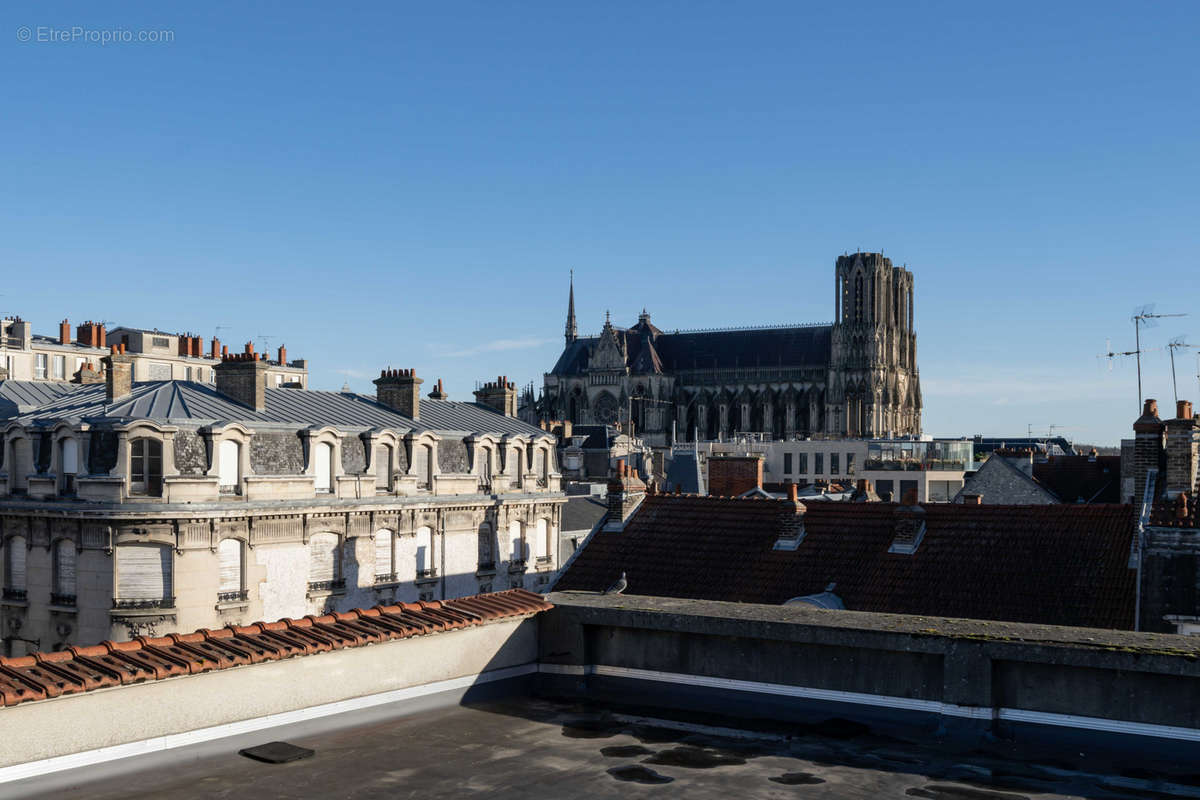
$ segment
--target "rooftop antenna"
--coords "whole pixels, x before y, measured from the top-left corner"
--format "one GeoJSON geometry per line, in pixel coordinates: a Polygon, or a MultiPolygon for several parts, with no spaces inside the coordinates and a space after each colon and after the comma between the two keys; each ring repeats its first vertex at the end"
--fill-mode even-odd
{"type": "Polygon", "coordinates": [[[1140,363],[1141,350],[1140,345],[1140,331],[1142,327],[1153,327],[1157,325],[1156,319],[1172,317],[1182,317],[1187,315],[1182,313],[1172,314],[1154,314],[1155,304],[1151,303],[1136,308],[1131,319],[1135,324],[1135,353],[1137,357],[1138,387],[1138,412],[1142,407],[1142,387],[1140,363]]]}
{"type": "Polygon", "coordinates": [[[1177,349],[1193,349],[1193,346],[1189,344],[1185,341],[1186,336],[1178,336],[1171,340],[1167,345],[1170,355],[1174,396],[1177,405],[1179,403],[1174,356],[1177,349]]]}
{"type": "Polygon", "coordinates": [[[274,335],[263,334],[259,333],[254,337],[262,341],[262,352],[265,353],[269,352],[269,343],[272,338],[278,338],[274,335]]]}
{"type": "Polygon", "coordinates": [[[214,330],[213,339],[220,339],[220,332],[223,330],[230,329],[230,326],[223,324],[215,326],[214,330]]]}

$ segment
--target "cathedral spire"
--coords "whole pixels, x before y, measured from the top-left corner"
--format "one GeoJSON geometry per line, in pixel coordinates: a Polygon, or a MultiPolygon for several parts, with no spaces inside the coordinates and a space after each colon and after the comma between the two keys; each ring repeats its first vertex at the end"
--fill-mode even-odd
{"type": "Polygon", "coordinates": [[[573,268],[570,275],[569,303],[565,331],[565,336],[566,344],[569,345],[578,339],[575,309],[573,287],[573,268]]]}

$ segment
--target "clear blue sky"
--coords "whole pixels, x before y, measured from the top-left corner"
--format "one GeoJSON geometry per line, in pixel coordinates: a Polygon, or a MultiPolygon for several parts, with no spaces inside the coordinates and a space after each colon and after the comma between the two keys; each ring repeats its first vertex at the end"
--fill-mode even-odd
{"type": "MultiPolygon", "coordinates": [[[[1140,303],[1193,314],[1149,332],[1151,348],[1181,333],[1200,343],[1200,70],[1200,3],[550,3],[152,4],[9,3],[2,9],[0,311],[20,314],[48,333],[63,316],[196,332],[238,343],[265,333],[311,362],[313,387],[367,390],[381,366],[411,367],[465,399],[477,380],[500,374],[538,383],[561,349],[568,269],[574,268],[581,329],[597,331],[607,308],[625,325],[646,305],[661,328],[824,321],[833,317],[833,261],[844,250],[880,250],[914,270],[926,431],[939,435],[1020,433],[1057,423],[1072,438],[1116,443],[1137,416],[1135,375],[1130,362],[1106,371],[1096,357],[1111,337],[1114,349],[1133,349],[1131,310],[1140,303]],[[74,25],[87,30],[171,30],[171,43],[38,42],[74,25]]],[[[1172,385],[1165,351],[1145,357],[1147,395],[1170,405],[1172,385]]],[[[1181,394],[1198,400],[1195,351],[1180,357],[1181,394]]]]}

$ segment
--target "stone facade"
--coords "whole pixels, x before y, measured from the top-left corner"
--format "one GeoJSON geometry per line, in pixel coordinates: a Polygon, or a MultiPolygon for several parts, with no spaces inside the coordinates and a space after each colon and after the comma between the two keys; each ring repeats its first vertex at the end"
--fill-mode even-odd
{"type": "Polygon", "coordinates": [[[539,412],[543,420],[568,420],[576,424],[624,424],[657,446],[679,440],[724,438],[739,432],[761,433],[777,439],[808,436],[865,437],[920,434],[922,403],[916,359],[912,273],[875,252],[838,257],[835,268],[835,323],[828,325],[701,331],[665,332],[654,326],[644,310],[635,327],[619,328],[606,319],[599,337],[578,337],[571,286],[564,353],[546,377],[539,412]]]}
{"type": "Polygon", "coordinates": [[[6,656],[88,643],[321,613],[386,603],[450,598],[512,588],[544,589],[559,567],[562,492],[553,436],[478,404],[430,400],[425,423],[403,416],[381,399],[330,392],[267,388],[261,360],[238,358],[227,361],[258,385],[229,388],[230,396],[194,382],[168,382],[115,389],[129,394],[110,403],[111,386],[82,387],[57,406],[53,403],[0,425],[0,561],[3,565],[0,630],[6,656]]]}

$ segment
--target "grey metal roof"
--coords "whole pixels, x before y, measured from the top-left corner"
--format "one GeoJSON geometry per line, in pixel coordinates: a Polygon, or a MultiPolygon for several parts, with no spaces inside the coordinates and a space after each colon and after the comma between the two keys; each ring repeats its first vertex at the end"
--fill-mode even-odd
{"type": "Polygon", "coordinates": [[[0,383],[0,420],[26,413],[52,402],[65,395],[70,394],[82,388],[82,385],[62,382],[5,380],[0,383]]]}
{"type": "Polygon", "coordinates": [[[591,531],[606,513],[607,507],[605,500],[589,495],[582,496],[569,496],[562,510],[561,530],[565,533],[583,531],[591,531]]]}
{"type": "Polygon", "coordinates": [[[407,431],[451,431],[469,433],[520,434],[531,436],[549,436],[546,432],[479,404],[421,399],[421,421],[415,421],[380,404],[373,397],[351,393],[275,388],[265,390],[266,410],[258,412],[231,400],[206,384],[184,381],[152,381],[135,383],[130,394],[113,404],[106,404],[106,388],[104,384],[78,385],[67,395],[39,404],[37,408],[19,416],[20,421],[33,423],[72,419],[95,421],[146,419],[195,422],[232,421],[290,426],[329,425],[350,430],[382,427],[407,431]]]}
{"type": "Polygon", "coordinates": [[[680,492],[692,494],[707,494],[700,466],[698,455],[695,451],[680,450],[673,453],[669,463],[666,478],[666,490],[673,493],[677,488],[680,492]]]}

